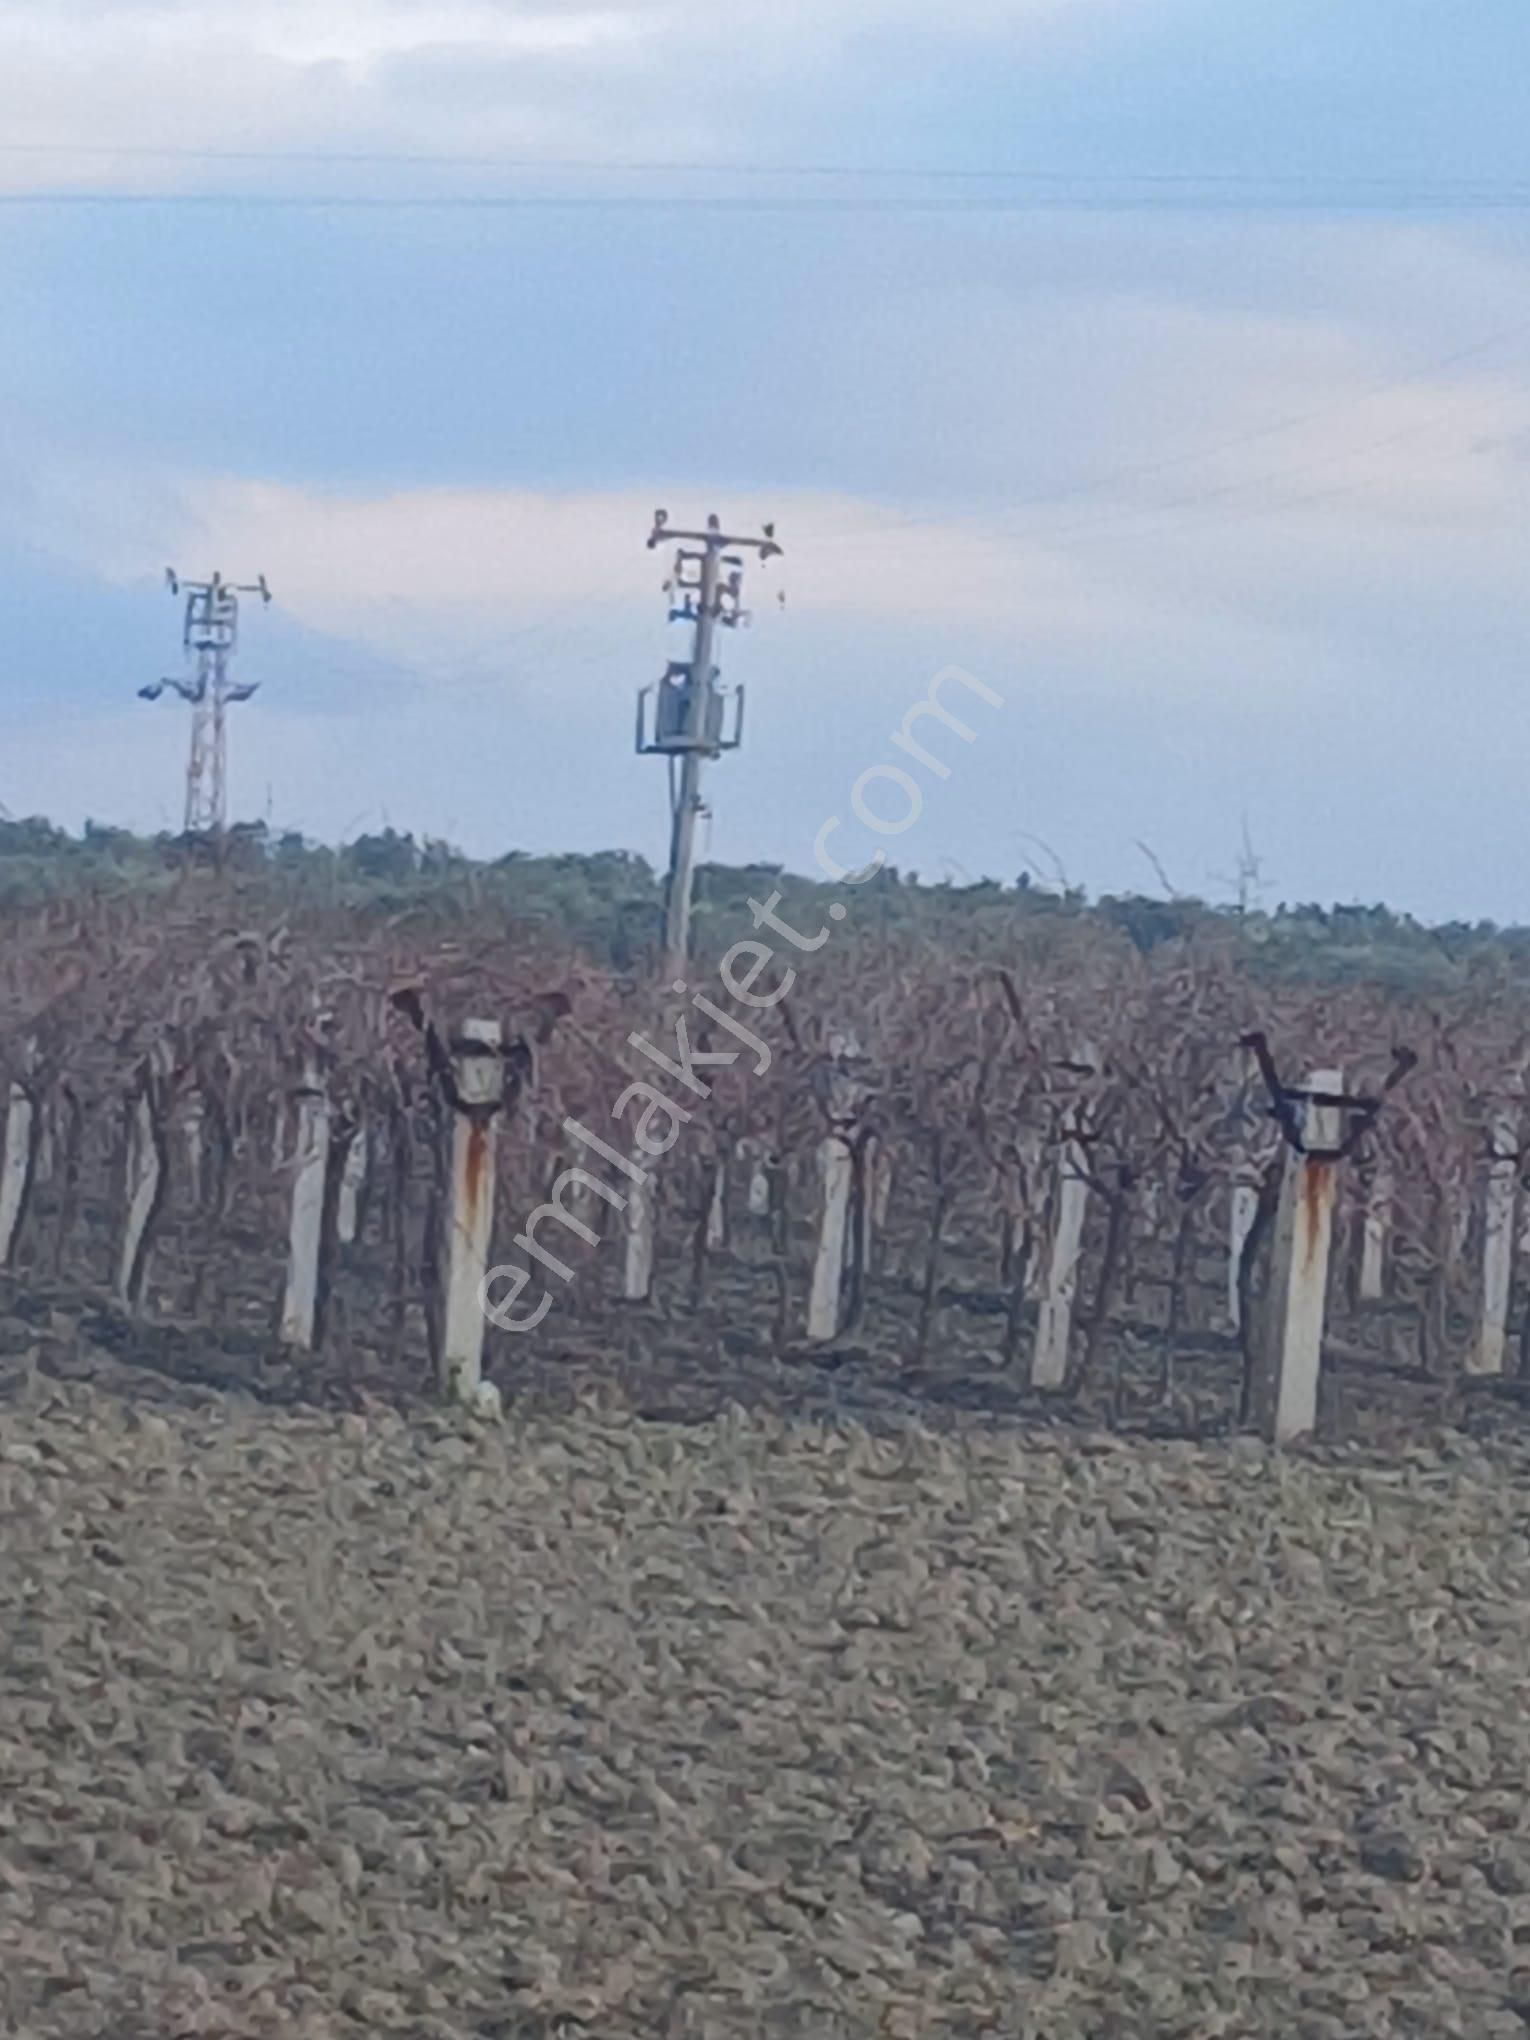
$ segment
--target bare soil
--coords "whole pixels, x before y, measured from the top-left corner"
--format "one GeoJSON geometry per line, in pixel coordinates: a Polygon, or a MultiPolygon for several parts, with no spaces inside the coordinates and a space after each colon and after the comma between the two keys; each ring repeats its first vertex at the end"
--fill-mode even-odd
{"type": "Polygon", "coordinates": [[[1521,2035],[1530,2021],[1530,1555],[1529,1452],[1512,1434],[1411,1447],[1385,1463],[1343,1450],[1277,1460],[1253,1443],[1120,1439],[981,1416],[793,1414],[760,1403],[667,1422],[606,1400],[513,1399],[499,1429],[371,1403],[352,1413],[278,1407],[187,1383],[53,1379],[23,1353],[0,1376],[0,1945],[5,2031],[24,2036],[502,2036],[1033,2036],[1037,2039],[1521,2035]]]}

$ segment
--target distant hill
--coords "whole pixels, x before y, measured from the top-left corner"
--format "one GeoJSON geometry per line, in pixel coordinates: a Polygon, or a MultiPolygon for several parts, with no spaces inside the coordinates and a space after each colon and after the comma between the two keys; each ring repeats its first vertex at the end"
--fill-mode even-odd
{"type": "MultiPolygon", "coordinates": [[[[279,912],[285,903],[337,905],[385,915],[502,912],[508,924],[533,924],[618,971],[640,968],[656,949],[662,916],[663,880],[641,856],[623,850],[538,857],[515,849],[491,860],[471,859],[442,841],[385,828],[334,848],[254,823],[231,829],[220,860],[207,843],[164,834],[152,837],[89,822],[78,836],[37,817],[0,820],[0,909],[15,911],[84,892],[169,890],[194,869],[219,870],[242,894],[259,893],[279,912]]],[[[1121,894],[1090,899],[1082,890],[1049,888],[1024,875],[1014,882],[929,883],[889,866],[855,892],[852,927],[866,939],[919,943],[966,958],[1002,961],[1007,951],[1032,945],[1048,926],[1097,926],[1145,951],[1186,938],[1235,945],[1252,972],[1324,982],[1373,981],[1418,993],[1459,991],[1479,979],[1530,978],[1530,929],[1479,922],[1428,926],[1384,906],[1293,904],[1243,912],[1192,898],[1121,894]]],[[[717,952],[753,927],[747,901],[781,891],[781,913],[802,928],[821,924],[825,908],[845,890],[767,865],[706,865],[698,869],[695,938],[699,953],[717,952]]]]}

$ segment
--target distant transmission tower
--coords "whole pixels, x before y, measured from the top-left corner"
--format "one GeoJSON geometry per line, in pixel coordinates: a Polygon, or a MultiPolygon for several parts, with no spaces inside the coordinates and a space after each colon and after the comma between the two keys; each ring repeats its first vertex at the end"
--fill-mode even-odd
{"type": "Polygon", "coordinates": [[[683,970],[688,956],[695,856],[695,825],[704,808],[700,791],[702,762],[739,746],[742,734],[743,689],[734,691],[732,732],[724,734],[726,701],[713,655],[717,628],[735,628],[748,620],[742,604],[743,551],[754,551],[762,561],[782,553],[769,523],[760,538],[727,535],[714,514],[703,531],[674,530],[663,509],[657,511],[648,543],[650,550],[667,541],[679,543],[672,576],[666,586],[671,595],[670,620],[693,626],[690,658],[671,661],[658,684],[640,690],[636,746],[640,753],[666,755],[671,771],[671,839],[663,948],[668,969],[683,970]],[[651,727],[647,707],[649,694],[654,696],[651,727]],[[679,785],[675,785],[675,760],[679,761],[679,785]]]}
{"type": "Polygon", "coordinates": [[[226,710],[230,705],[248,700],[260,683],[231,684],[228,673],[238,643],[239,595],[258,595],[267,606],[272,598],[263,574],[254,584],[230,584],[215,573],[208,582],[182,582],[172,568],[165,570],[170,593],[185,596],[183,647],[193,671],[185,678],[169,677],[138,689],[140,697],[152,702],[168,688],[191,706],[192,717],[184,818],[184,832],[222,835],[227,823],[227,765],[226,710]]]}

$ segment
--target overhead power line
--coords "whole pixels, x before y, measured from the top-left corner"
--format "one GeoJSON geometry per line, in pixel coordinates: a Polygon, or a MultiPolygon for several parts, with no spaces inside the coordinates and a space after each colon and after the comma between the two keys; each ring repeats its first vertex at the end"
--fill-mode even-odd
{"type": "Polygon", "coordinates": [[[1294,191],[1247,187],[1232,191],[1178,189],[1149,191],[1069,190],[1061,186],[1020,194],[967,196],[907,193],[895,195],[734,193],[567,193],[540,191],[473,193],[391,193],[227,191],[141,191],[66,187],[0,192],[0,207],[15,209],[94,209],[267,211],[516,213],[520,212],[835,215],[1040,215],[1048,213],[1202,215],[1440,215],[1530,211],[1530,185],[1496,188],[1294,191]]]}
{"type": "Polygon", "coordinates": [[[0,155],[219,163],[435,167],[585,175],[683,175],[970,183],[1027,183],[1119,188],[1137,186],[1255,188],[1337,188],[1374,193],[1530,193],[1530,169],[1521,177],[1459,172],[1421,177],[1395,173],[1380,175],[1314,171],[1119,170],[1105,171],[1012,165],[838,163],[715,159],[534,157],[487,151],[430,151],[380,148],[355,150],[0,140],[0,155]]]}
{"type": "MultiPolygon", "coordinates": [[[[1342,419],[1369,404],[1427,384],[1436,375],[1530,336],[1530,321],[1521,321],[1421,362],[1401,374],[1376,382],[1340,403],[1275,419],[1221,440],[1122,465],[1009,502],[998,520],[1007,542],[1033,539],[1050,545],[1053,527],[1046,525],[1014,529],[1012,521],[1022,511],[1048,509],[1104,494],[1121,484],[1211,461],[1285,433],[1342,419]]],[[[1062,526],[1061,537],[1148,518],[1294,478],[1403,441],[1452,421],[1461,398],[1469,399],[1465,416],[1496,408],[1506,399],[1530,391],[1530,383],[1518,380],[1485,396],[1467,390],[1450,397],[1428,417],[1376,439],[1289,467],[1194,489],[1186,494],[1140,505],[1109,504],[1101,514],[1062,526]]],[[[948,512],[930,510],[886,513],[876,524],[878,533],[941,528],[951,521],[948,512]]],[[[819,545],[851,545],[864,542],[862,534],[841,534],[820,540],[819,545]]],[[[1319,496],[1292,498],[1293,506],[1319,496]]],[[[1362,485],[1343,484],[1343,493],[1362,485]]]]}
{"type": "MultiPolygon", "coordinates": [[[[1302,509],[1361,494],[1378,485],[1375,478],[1358,478],[1296,493],[1277,493],[1265,501],[1240,499],[1296,481],[1417,438],[1455,420],[1444,407],[1424,419],[1381,436],[1297,464],[1199,488],[1155,502],[1105,507],[1098,515],[1064,523],[1014,524],[1015,511],[1028,506],[1023,502],[993,515],[980,536],[984,544],[1009,548],[1020,546],[1047,555],[1069,553],[1098,544],[1114,545],[1178,533],[1185,518],[1208,513],[1224,524],[1302,509]]],[[[883,519],[873,535],[883,536],[899,530],[939,527],[949,521],[929,512],[883,519]]],[[[1530,394],[1530,379],[1467,407],[1463,415],[1468,418],[1496,408],[1506,399],[1530,394]]],[[[835,541],[847,545],[857,542],[852,534],[835,541]]]]}
{"type": "Polygon", "coordinates": [[[406,149],[345,150],[0,140],[0,154],[55,158],[87,156],[103,159],[380,166],[392,164],[568,174],[678,174],[972,182],[981,181],[1121,186],[1137,185],[1286,186],[1340,185],[1373,190],[1416,189],[1422,182],[1432,189],[1530,188],[1530,169],[1520,178],[1460,172],[1420,178],[1394,172],[1383,176],[1308,170],[1272,172],[1157,169],[1102,171],[1014,165],[872,164],[713,159],[529,157],[490,151],[425,151],[406,149]]]}

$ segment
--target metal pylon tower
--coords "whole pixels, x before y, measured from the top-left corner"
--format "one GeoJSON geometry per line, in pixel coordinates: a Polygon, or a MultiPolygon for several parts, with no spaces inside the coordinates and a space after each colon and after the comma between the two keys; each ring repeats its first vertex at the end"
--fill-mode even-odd
{"type": "Polygon", "coordinates": [[[141,699],[157,700],[167,687],[191,706],[192,716],[183,826],[186,833],[223,834],[227,820],[227,768],[226,709],[253,696],[260,683],[232,684],[228,674],[238,641],[240,594],[258,595],[267,606],[272,598],[263,574],[254,584],[228,584],[216,573],[206,582],[182,582],[173,569],[165,570],[170,593],[185,597],[183,647],[190,670],[186,678],[169,677],[138,689],[141,699]]]}

